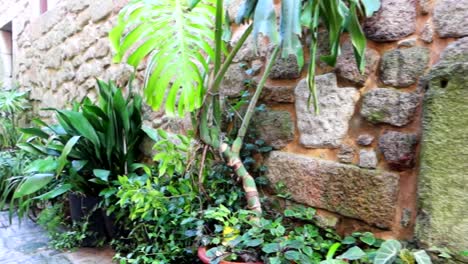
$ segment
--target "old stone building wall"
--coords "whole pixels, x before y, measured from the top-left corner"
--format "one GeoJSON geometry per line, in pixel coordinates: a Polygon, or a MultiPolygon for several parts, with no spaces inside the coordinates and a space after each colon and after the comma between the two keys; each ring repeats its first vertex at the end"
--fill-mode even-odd
{"type": "MultiPolygon", "coordinates": [[[[280,59],[274,67],[262,95],[262,100],[269,110],[256,116],[256,125],[262,137],[276,149],[266,160],[269,171],[267,176],[273,184],[283,183],[295,201],[321,209],[320,214],[341,231],[366,229],[378,232],[381,236],[408,239],[413,237],[418,214],[418,238],[430,245],[447,246],[458,249],[468,248],[466,215],[468,211],[466,197],[466,171],[462,164],[468,164],[466,151],[458,152],[458,174],[448,170],[436,171],[433,160],[425,156],[419,157],[421,142],[431,142],[431,136],[424,137],[421,121],[423,105],[428,104],[428,117],[424,118],[424,131],[431,132],[432,122],[438,122],[431,115],[441,110],[446,98],[425,99],[426,90],[450,81],[450,77],[436,78],[432,65],[458,63],[466,66],[467,56],[454,51],[453,45],[466,49],[466,38],[458,40],[468,35],[468,0],[382,0],[382,9],[364,22],[364,30],[369,40],[366,54],[367,66],[364,74],[359,73],[355,64],[351,44],[343,38],[343,49],[335,69],[320,62],[317,86],[321,114],[316,115],[309,109],[307,101],[309,94],[306,83],[306,70],[298,67],[294,57],[280,59]],[[437,213],[446,205],[457,210],[447,212],[451,218],[445,223],[442,214],[437,213]],[[455,234],[447,236],[433,230],[448,230],[449,226],[455,226],[455,234]],[[419,167],[421,192],[419,207],[417,201],[419,167]],[[440,55],[448,45],[450,51],[440,63],[440,55]],[[452,200],[459,200],[454,208],[449,204],[452,200]],[[426,83],[435,79],[439,81],[438,85],[426,83]],[[454,187],[452,181],[459,183],[461,187],[454,187]],[[454,192],[442,190],[455,188],[454,192]]],[[[107,36],[117,13],[126,0],[59,0],[56,5],[44,14],[39,14],[33,9],[35,0],[0,0],[0,26],[12,21],[14,75],[23,89],[29,89],[37,111],[42,116],[47,116],[48,112],[38,110],[43,107],[62,107],[86,95],[96,98],[94,78],[111,79],[124,83],[133,70],[129,66],[113,64],[107,36]]],[[[255,53],[254,43],[251,37],[240,51],[228,73],[222,87],[225,96],[238,97],[246,84],[255,87],[263,70],[269,49],[262,44],[255,53]]],[[[457,91],[450,100],[459,100],[462,116],[466,103],[466,80],[461,77],[457,79],[457,91]]],[[[437,135],[450,132],[449,124],[442,123],[434,137],[442,141],[437,135]]],[[[242,0],[227,1],[229,10],[235,12],[242,0]]],[[[435,150],[442,153],[443,146],[426,144],[425,153],[435,150]]],[[[240,26],[233,33],[233,43],[245,27],[240,26]]],[[[439,72],[454,68],[434,66],[439,72]]],[[[326,49],[321,44],[319,54],[326,54],[326,49]]],[[[464,127],[460,127],[457,133],[468,133],[464,127]]],[[[454,152],[446,151],[447,158],[454,152]]],[[[161,122],[154,120],[155,126],[161,122]]]]}

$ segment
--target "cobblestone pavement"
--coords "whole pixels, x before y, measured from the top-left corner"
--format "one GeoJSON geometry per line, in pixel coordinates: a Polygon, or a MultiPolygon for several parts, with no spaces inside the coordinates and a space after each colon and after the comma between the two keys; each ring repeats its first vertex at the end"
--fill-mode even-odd
{"type": "Polygon", "coordinates": [[[0,212],[0,264],[99,264],[108,264],[112,263],[113,250],[107,248],[103,249],[84,248],[71,252],[59,252],[48,247],[48,238],[46,232],[40,227],[29,219],[23,220],[20,226],[16,218],[10,226],[8,218],[8,212],[0,212]]]}

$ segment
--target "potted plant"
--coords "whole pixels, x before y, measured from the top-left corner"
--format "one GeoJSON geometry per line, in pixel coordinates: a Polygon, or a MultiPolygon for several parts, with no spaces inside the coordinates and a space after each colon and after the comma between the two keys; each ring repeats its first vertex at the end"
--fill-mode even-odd
{"type": "Polygon", "coordinates": [[[22,132],[30,136],[24,143],[18,145],[21,149],[44,157],[31,163],[25,171],[30,174],[18,179],[13,198],[20,199],[33,195],[44,190],[48,191],[36,197],[30,198],[45,200],[53,199],[68,192],[70,204],[70,213],[73,221],[79,221],[91,213],[90,221],[92,230],[100,234],[112,234],[110,219],[100,207],[102,203],[101,192],[117,180],[117,176],[131,173],[134,169],[140,167],[135,162],[139,154],[139,145],[143,137],[141,107],[141,98],[132,92],[130,87],[128,97],[124,97],[121,90],[112,82],[107,83],[98,80],[99,94],[98,102],[94,103],[86,97],[81,103],[74,103],[72,110],[48,109],[55,112],[58,124],[50,125],[40,120],[34,120],[39,127],[23,128],[22,132]]]}

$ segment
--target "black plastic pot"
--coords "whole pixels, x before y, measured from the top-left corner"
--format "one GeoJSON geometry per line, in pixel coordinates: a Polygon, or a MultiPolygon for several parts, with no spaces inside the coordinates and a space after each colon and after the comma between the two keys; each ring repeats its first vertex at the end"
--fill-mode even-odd
{"type": "Polygon", "coordinates": [[[105,213],[99,206],[100,201],[101,203],[101,198],[97,197],[88,196],[84,196],[73,193],[69,193],[70,212],[71,218],[74,223],[81,223],[87,220],[88,222],[88,231],[93,234],[84,239],[82,245],[84,247],[92,247],[96,246],[99,239],[108,238],[109,236],[107,230],[106,220],[104,217],[105,213]]]}

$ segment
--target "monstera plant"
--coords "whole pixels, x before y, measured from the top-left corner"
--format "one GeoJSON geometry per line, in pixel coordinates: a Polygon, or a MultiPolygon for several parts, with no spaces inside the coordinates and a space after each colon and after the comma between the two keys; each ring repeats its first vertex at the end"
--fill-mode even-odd
{"type": "Polygon", "coordinates": [[[248,25],[237,43],[230,50],[225,43],[231,25],[223,0],[132,0],[120,13],[117,24],[110,33],[111,42],[116,52],[115,62],[123,61],[135,67],[147,63],[144,95],[148,104],[157,109],[164,107],[168,115],[190,115],[199,138],[206,147],[218,151],[241,180],[248,200],[248,208],[261,215],[262,210],[256,184],[241,160],[239,154],[250,122],[261,93],[272,67],[278,57],[296,56],[299,67],[304,67],[304,48],[310,49],[310,56],[308,64],[308,81],[310,89],[310,103],[319,112],[315,87],[316,59],[319,29],[325,28],[328,32],[330,53],[320,59],[333,67],[340,52],[340,38],[347,33],[354,48],[357,64],[362,72],[365,65],[364,52],[366,45],[366,39],[360,25],[360,17],[372,15],[380,6],[379,0],[284,0],[279,3],[279,24],[275,7],[274,0],[247,0],[242,4],[234,22],[248,25]],[[241,119],[241,124],[235,138],[226,138],[226,121],[223,117],[227,110],[225,99],[220,96],[220,85],[224,76],[236,55],[251,33],[255,39],[266,36],[273,48],[261,79],[249,101],[248,106],[241,119]],[[310,43],[306,48],[300,38],[310,37],[310,43]]]}

